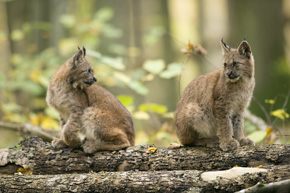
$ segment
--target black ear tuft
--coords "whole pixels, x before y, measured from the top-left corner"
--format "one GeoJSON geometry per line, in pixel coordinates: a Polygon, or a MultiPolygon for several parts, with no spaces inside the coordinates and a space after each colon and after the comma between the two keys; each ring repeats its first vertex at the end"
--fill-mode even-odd
{"type": "Polygon", "coordinates": [[[78,50],[80,50],[80,47],[78,45],[78,50]]]}
{"type": "Polygon", "coordinates": [[[227,45],[226,44],[223,40],[223,38],[222,38],[220,43],[222,50],[222,54],[224,55],[229,52],[231,48],[227,45]]]}
{"type": "Polygon", "coordinates": [[[244,40],[245,41],[246,41],[247,35],[245,35],[244,40]]]}
{"type": "Polygon", "coordinates": [[[231,48],[227,45],[226,44],[223,40],[223,39],[222,37],[221,42],[224,46],[225,48],[229,49],[231,48]]]}
{"type": "Polygon", "coordinates": [[[86,55],[86,50],[84,46],[83,45],[83,51],[85,57],[86,55]]]}

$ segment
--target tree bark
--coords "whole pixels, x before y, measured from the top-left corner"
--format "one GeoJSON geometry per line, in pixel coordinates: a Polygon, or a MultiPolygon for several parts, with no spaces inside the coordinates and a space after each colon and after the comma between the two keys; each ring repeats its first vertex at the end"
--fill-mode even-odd
{"type": "Polygon", "coordinates": [[[253,186],[259,182],[266,183],[287,179],[290,177],[290,170],[289,166],[268,166],[272,168],[265,172],[249,174],[245,174],[235,178],[227,179],[229,178],[218,177],[217,179],[209,181],[202,179],[203,172],[195,170],[160,171],[134,172],[106,172],[102,173],[59,175],[40,175],[20,176],[16,175],[12,176],[0,176],[0,191],[7,192],[60,192],[182,192],[186,191],[191,192],[234,192],[248,187],[253,186]]]}
{"type": "Polygon", "coordinates": [[[154,153],[150,153],[146,150],[150,147],[150,145],[130,147],[124,150],[110,152],[108,151],[98,152],[94,154],[86,154],[81,150],[74,150],[70,148],[58,149],[53,148],[50,144],[44,142],[36,137],[31,137],[20,142],[18,146],[10,149],[4,149],[0,151],[0,173],[14,174],[19,167],[28,167],[33,168],[33,174],[54,174],[77,173],[87,173],[91,171],[97,172],[102,171],[110,172],[117,171],[156,171],[165,170],[169,171],[176,170],[199,170],[204,171],[223,170],[231,168],[236,165],[243,167],[256,167],[260,165],[264,166],[273,165],[290,165],[290,145],[272,145],[248,147],[241,147],[236,150],[228,152],[224,152],[217,148],[191,147],[183,147],[179,149],[160,148],[154,153]]]}

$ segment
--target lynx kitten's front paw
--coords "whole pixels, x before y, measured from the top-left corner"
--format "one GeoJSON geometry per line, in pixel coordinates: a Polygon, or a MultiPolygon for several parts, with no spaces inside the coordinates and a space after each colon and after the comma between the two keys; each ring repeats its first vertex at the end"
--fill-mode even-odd
{"type": "Polygon", "coordinates": [[[66,143],[61,139],[59,139],[55,138],[52,142],[52,146],[56,148],[63,148],[68,147],[66,143]]]}
{"type": "Polygon", "coordinates": [[[96,147],[96,143],[92,142],[93,141],[87,140],[85,138],[83,145],[82,143],[82,147],[85,153],[89,153],[89,154],[93,153],[97,151],[96,147]]]}
{"type": "Polygon", "coordinates": [[[255,144],[256,143],[252,140],[248,138],[244,138],[239,141],[241,146],[249,145],[250,146],[254,146],[255,144]]]}
{"type": "Polygon", "coordinates": [[[235,139],[232,139],[226,143],[225,142],[221,142],[219,146],[220,146],[220,147],[223,151],[227,151],[236,149],[240,146],[239,142],[235,139]]]}

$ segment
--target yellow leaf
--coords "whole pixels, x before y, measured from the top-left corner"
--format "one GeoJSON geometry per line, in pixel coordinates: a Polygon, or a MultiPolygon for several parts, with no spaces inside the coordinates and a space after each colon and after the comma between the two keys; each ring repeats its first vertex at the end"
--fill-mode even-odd
{"type": "Polygon", "coordinates": [[[40,79],[41,71],[36,69],[36,70],[31,71],[29,75],[30,79],[37,83],[40,83],[40,79]]]}
{"type": "Polygon", "coordinates": [[[49,129],[55,128],[59,126],[59,123],[53,119],[47,116],[44,116],[41,122],[41,127],[44,128],[51,128],[49,129]]]}
{"type": "Polygon", "coordinates": [[[156,147],[150,147],[152,148],[148,148],[147,151],[147,152],[151,153],[155,153],[157,149],[156,147]]]}
{"type": "Polygon", "coordinates": [[[275,102],[275,100],[271,99],[267,99],[266,98],[265,103],[272,104],[276,103],[275,102]]]}
{"type": "Polygon", "coordinates": [[[233,167],[233,168],[238,167],[240,166],[236,165],[234,166],[233,167]]]}
{"type": "Polygon", "coordinates": [[[52,129],[58,127],[59,125],[59,123],[50,117],[48,116],[43,115],[42,113],[39,113],[32,117],[32,120],[31,118],[30,123],[37,126],[41,126],[43,128],[48,128],[52,129]]]}
{"type": "Polygon", "coordinates": [[[268,127],[266,130],[266,134],[267,133],[265,137],[266,138],[270,137],[271,135],[274,131],[272,127],[268,127]]]}
{"type": "Polygon", "coordinates": [[[38,126],[40,126],[41,120],[43,115],[41,114],[37,114],[34,116],[33,117],[30,121],[31,124],[38,126]]]}
{"type": "Polygon", "coordinates": [[[90,169],[89,174],[93,174],[95,172],[91,170],[90,169]]]}
{"type": "Polygon", "coordinates": [[[27,167],[23,168],[18,168],[17,173],[20,173],[24,175],[32,175],[33,173],[33,168],[27,167]]]}
{"type": "Polygon", "coordinates": [[[100,171],[99,173],[106,173],[104,171],[100,171]]]}
{"type": "Polygon", "coordinates": [[[276,110],[271,112],[271,116],[272,115],[281,119],[282,120],[289,118],[289,114],[283,109],[278,109],[276,110]]]}
{"type": "Polygon", "coordinates": [[[255,168],[261,168],[263,166],[261,165],[260,165],[255,168]]]}

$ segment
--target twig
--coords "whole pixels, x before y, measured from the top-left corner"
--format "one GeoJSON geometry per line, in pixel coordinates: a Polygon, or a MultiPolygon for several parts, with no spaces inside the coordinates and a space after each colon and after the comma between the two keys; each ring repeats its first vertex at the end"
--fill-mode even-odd
{"type": "MultiPolygon", "coordinates": [[[[282,109],[283,111],[286,107],[287,106],[290,95],[290,88],[288,92],[288,93],[282,107],[282,109]]],[[[278,119],[278,118],[277,116],[273,122],[273,126],[275,123],[278,119]]]]}
{"type": "Polygon", "coordinates": [[[257,126],[260,130],[266,130],[268,126],[263,119],[257,116],[252,113],[247,109],[245,112],[244,117],[253,124],[257,126]]]}
{"type": "Polygon", "coordinates": [[[267,120],[269,125],[273,125],[270,123],[272,122],[270,117],[269,114],[261,103],[253,96],[252,99],[253,97],[253,99],[259,107],[263,112],[266,117],[267,120]]]}
{"type": "Polygon", "coordinates": [[[263,184],[259,182],[259,183],[252,187],[245,189],[242,190],[237,193],[256,193],[273,192],[288,192],[290,189],[290,179],[286,180],[280,181],[279,182],[275,182],[267,184],[263,184]]]}
{"type": "Polygon", "coordinates": [[[23,135],[33,136],[37,136],[41,138],[45,141],[50,142],[56,137],[59,137],[60,135],[61,134],[57,131],[50,131],[50,132],[38,126],[33,125],[29,123],[20,123],[10,122],[0,121],[0,126],[1,128],[13,130],[18,131],[23,135]]]}

